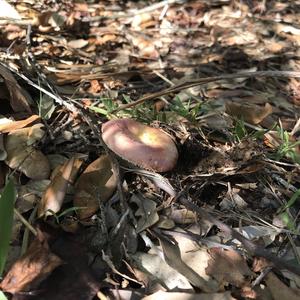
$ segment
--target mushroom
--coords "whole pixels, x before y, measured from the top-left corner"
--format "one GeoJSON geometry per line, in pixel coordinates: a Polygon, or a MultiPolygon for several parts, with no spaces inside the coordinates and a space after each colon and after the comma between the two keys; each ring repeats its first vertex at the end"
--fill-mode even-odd
{"type": "Polygon", "coordinates": [[[161,130],[147,126],[131,119],[117,119],[109,121],[102,125],[102,137],[104,142],[108,147],[111,150],[123,159],[133,164],[146,169],[159,172],[165,172],[174,168],[178,159],[178,152],[175,144],[170,136],[161,130]]]}

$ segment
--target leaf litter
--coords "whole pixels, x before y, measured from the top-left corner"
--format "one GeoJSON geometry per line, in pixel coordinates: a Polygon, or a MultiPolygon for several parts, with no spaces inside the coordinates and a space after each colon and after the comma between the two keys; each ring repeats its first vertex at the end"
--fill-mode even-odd
{"type": "Polygon", "coordinates": [[[5,270],[0,286],[7,298],[16,299],[194,299],[298,299],[300,287],[299,242],[299,140],[299,1],[140,1],[106,1],[73,2],[29,1],[0,2],[0,9],[8,13],[0,17],[0,121],[1,187],[5,188],[5,178],[9,177],[18,190],[10,246],[5,270]],[[116,156],[102,142],[100,127],[109,119],[130,118],[162,130],[175,140],[179,153],[179,160],[175,169],[163,174],[140,169],[116,156]]]}

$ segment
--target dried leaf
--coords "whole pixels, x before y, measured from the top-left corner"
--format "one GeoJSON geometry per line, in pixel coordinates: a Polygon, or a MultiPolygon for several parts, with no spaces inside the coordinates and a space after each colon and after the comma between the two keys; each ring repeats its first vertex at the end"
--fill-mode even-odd
{"type": "Polygon", "coordinates": [[[7,152],[7,157],[5,161],[8,166],[13,169],[17,169],[23,173],[28,177],[34,179],[47,179],[49,175],[50,171],[50,167],[49,162],[46,156],[41,152],[33,147],[32,145],[41,139],[45,134],[41,127],[44,125],[40,124],[36,124],[31,127],[19,129],[15,130],[8,134],[5,140],[5,148],[7,152]]]}
{"type": "Polygon", "coordinates": [[[6,139],[7,143],[15,143],[15,147],[18,144],[22,144],[22,147],[29,145],[32,145],[37,142],[41,140],[41,138],[45,135],[45,131],[42,129],[44,125],[40,123],[39,123],[29,127],[14,130],[9,133],[6,139]]]}
{"type": "Polygon", "coordinates": [[[243,257],[237,252],[233,250],[225,250],[221,248],[211,248],[209,251],[211,258],[206,269],[207,274],[213,277],[217,280],[222,284],[227,285],[228,283],[240,288],[242,286],[247,282],[247,277],[251,276],[252,274],[243,257]]]}
{"type": "Polygon", "coordinates": [[[39,115],[40,115],[42,119],[46,120],[50,119],[50,118],[55,110],[56,106],[54,101],[50,96],[46,95],[42,95],[40,98],[38,105],[39,111],[39,115]]]}
{"type": "Polygon", "coordinates": [[[158,214],[157,213],[156,202],[153,201],[145,198],[140,195],[133,194],[130,200],[130,202],[131,202],[135,203],[138,207],[137,211],[136,211],[135,215],[139,217],[136,227],[136,232],[138,233],[144,230],[158,222],[159,218],[158,214]]]}
{"type": "Polygon", "coordinates": [[[157,59],[158,58],[160,54],[159,53],[156,49],[155,45],[154,45],[153,41],[147,39],[142,37],[143,36],[131,36],[132,41],[133,45],[139,49],[139,52],[141,56],[153,59],[157,59]]]}
{"type": "Polygon", "coordinates": [[[131,256],[137,268],[145,272],[154,282],[158,282],[157,281],[170,290],[175,288],[179,288],[187,290],[192,290],[192,287],[186,278],[181,274],[172,268],[163,260],[157,255],[150,254],[138,252],[131,256]]]}
{"type": "Polygon", "coordinates": [[[35,287],[43,280],[57,267],[62,264],[62,260],[54,254],[50,252],[47,242],[43,239],[35,239],[30,246],[25,254],[18,260],[15,263],[0,284],[0,287],[3,291],[8,292],[13,294],[19,292],[23,292],[31,290],[35,287]]]}
{"type": "Polygon", "coordinates": [[[272,295],[274,300],[296,300],[300,299],[300,289],[293,289],[284,284],[283,282],[279,280],[277,276],[272,272],[268,273],[265,279],[267,287],[268,287],[272,295]]]}
{"type": "Polygon", "coordinates": [[[25,174],[29,178],[39,180],[48,178],[50,173],[50,168],[48,160],[46,156],[41,152],[37,150],[30,146],[26,147],[25,149],[18,146],[18,148],[14,148],[15,151],[9,151],[11,146],[6,143],[6,147],[8,155],[5,161],[8,166],[13,169],[17,169],[21,172],[25,174]]]}
{"type": "Polygon", "coordinates": [[[50,215],[59,211],[63,203],[63,202],[71,176],[74,166],[75,160],[76,159],[72,158],[66,162],[63,167],[62,172],[58,172],[44,193],[41,200],[38,211],[38,217],[46,216],[50,215]]]}
{"type": "Polygon", "coordinates": [[[4,133],[8,133],[13,131],[19,129],[29,126],[38,121],[40,121],[40,117],[37,115],[33,115],[28,118],[24,120],[16,121],[12,121],[8,120],[8,121],[9,122],[0,124],[0,132],[4,133]]]}
{"type": "Polygon", "coordinates": [[[173,243],[168,239],[161,235],[158,236],[158,237],[162,246],[165,260],[168,264],[170,266],[184,276],[195,286],[206,292],[213,292],[217,291],[217,286],[213,281],[209,282],[205,280],[196,272],[182,260],[180,251],[179,247],[177,243],[173,243]]]}
{"type": "Polygon", "coordinates": [[[252,104],[248,104],[233,102],[228,102],[230,101],[226,102],[226,112],[232,116],[242,119],[247,122],[253,124],[258,124],[263,121],[266,117],[272,113],[272,106],[268,103],[266,103],[264,107],[252,104]]]}
{"type": "Polygon", "coordinates": [[[40,200],[44,192],[51,182],[49,181],[51,180],[31,180],[26,183],[26,184],[19,187],[18,190],[18,198],[16,203],[16,207],[21,214],[26,212],[34,208],[34,207],[40,200]]]}
{"type": "Polygon", "coordinates": [[[94,214],[99,208],[99,201],[105,201],[109,199],[115,191],[117,183],[117,178],[113,173],[111,163],[109,158],[107,155],[103,155],[93,162],[87,167],[83,173],[79,178],[76,184],[74,199],[73,203],[75,207],[84,207],[85,209],[78,210],[78,214],[80,219],[84,219],[94,214]]]}
{"type": "Polygon", "coordinates": [[[32,103],[32,100],[29,95],[25,90],[23,90],[9,70],[1,65],[0,66],[0,74],[3,78],[8,89],[10,94],[10,104],[12,108],[15,112],[23,112],[25,111],[31,113],[30,103],[32,103]]]}
{"type": "Polygon", "coordinates": [[[175,223],[180,224],[194,224],[197,220],[197,214],[193,211],[185,209],[187,208],[180,209],[172,208],[172,210],[170,216],[170,217],[175,223]]]}

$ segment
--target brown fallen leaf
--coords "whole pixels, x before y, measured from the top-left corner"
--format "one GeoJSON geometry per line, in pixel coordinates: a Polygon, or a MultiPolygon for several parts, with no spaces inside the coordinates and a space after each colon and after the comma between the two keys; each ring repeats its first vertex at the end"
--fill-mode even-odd
{"type": "Polygon", "coordinates": [[[0,284],[0,289],[6,292],[14,294],[15,293],[28,291],[39,285],[38,284],[42,281],[57,267],[62,264],[62,260],[57,256],[50,251],[49,247],[47,242],[40,232],[39,232],[37,237],[32,243],[26,252],[21,258],[16,261],[0,284]]]}
{"type": "Polygon", "coordinates": [[[37,115],[33,115],[28,118],[24,120],[8,122],[3,124],[0,124],[0,132],[3,133],[8,133],[13,131],[19,129],[26,127],[33,124],[34,123],[41,120],[41,118],[37,115]]]}
{"type": "MultiPolygon", "coordinates": [[[[38,215],[39,217],[51,215],[58,212],[62,206],[63,202],[67,189],[69,183],[72,176],[72,171],[74,167],[75,163],[75,158],[73,157],[64,164],[62,171],[57,173],[45,191],[40,202],[38,210],[38,215]]],[[[78,172],[78,167],[77,170],[78,172]]]]}
{"type": "Polygon", "coordinates": [[[85,207],[77,211],[80,219],[84,219],[89,217],[95,213],[99,208],[99,201],[105,201],[109,199],[115,191],[117,183],[117,179],[113,172],[110,160],[107,155],[103,155],[89,165],[81,175],[76,183],[74,200],[73,203],[75,207],[85,207]]]}
{"type": "Polygon", "coordinates": [[[237,252],[233,250],[225,250],[221,248],[211,248],[209,251],[211,258],[208,263],[208,267],[206,269],[207,274],[213,277],[217,280],[222,284],[227,285],[228,283],[233,285],[237,287],[241,287],[247,283],[247,277],[251,276],[252,273],[243,257],[237,252]]]}
{"type": "Polygon", "coordinates": [[[32,100],[28,93],[19,85],[17,81],[14,77],[10,70],[1,65],[0,66],[0,76],[2,76],[9,91],[10,95],[10,104],[12,108],[15,112],[23,112],[25,111],[31,113],[30,103],[32,103],[32,100]]]}
{"type": "Polygon", "coordinates": [[[18,129],[11,132],[6,136],[4,143],[5,149],[7,153],[7,157],[5,162],[10,168],[18,170],[23,173],[28,177],[32,179],[48,179],[50,172],[50,167],[49,162],[46,156],[40,151],[34,148],[32,145],[43,137],[44,133],[41,127],[44,126],[41,124],[37,124],[27,128],[18,129]]]}
{"type": "Polygon", "coordinates": [[[245,103],[240,103],[229,101],[227,101],[225,106],[226,110],[227,113],[232,116],[242,119],[247,122],[255,125],[258,124],[263,121],[266,117],[272,113],[272,106],[268,103],[266,103],[264,107],[259,106],[257,105],[245,103]]]}
{"type": "Polygon", "coordinates": [[[268,273],[265,279],[266,284],[270,291],[272,295],[274,300],[299,300],[300,298],[300,289],[293,289],[284,284],[273,272],[269,272],[271,273],[268,273]]]}
{"type": "Polygon", "coordinates": [[[49,178],[50,169],[49,162],[46,156],[40,151],[35,149],[31,146],[25,147],[16,146],[15,148],[11,148],[12,144],[8,144],[6,141],[5,148],[7,151],[8,155],[5,162],[10,168],[18,170],[23,173],[29,178],[38,180],[45,179],[49,178]]]}
{"type": "Polygon", "coordinates": [[[139,54],[144,57],[146,57],[152,59],[157,59],[159,56],[160,55],[155,46],[152,40],[149,40],[140,36],[131,36],[131,38],[133,45],[139,49],[139,54]]]}
{"type": "MultiPolygon", "coordinates": [[[[19,171],[23,173],[29,178],[37,180],[47,179],[49,177],[50,171],[50,167],[49,162],[46,156],[40,151],[31,147],[27,147],[24,151],[21,156],[16,156],[14,157],[18,159],[15,162],[18,167],[19,171]]],[[[14,169],[11,163],[10,167],[14,169]]]]}

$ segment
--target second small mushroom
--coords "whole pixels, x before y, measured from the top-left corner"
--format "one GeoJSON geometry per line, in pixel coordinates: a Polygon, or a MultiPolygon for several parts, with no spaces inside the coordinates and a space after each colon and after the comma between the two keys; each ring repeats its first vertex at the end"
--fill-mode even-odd
{"type": "Polygon", "coordinates": [[[178,152],[175,144],[170,136],[161,130],[147,126],[131,119],[118,119],[109,121],[102,125],[102,137],[104,142],[108,147],[111,150],[123,159],[133,164],[146,169],[158,172],[164,172],[172,170],[176,165],[178,158],[178,152]]]}

